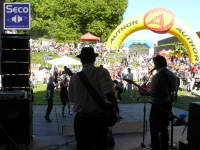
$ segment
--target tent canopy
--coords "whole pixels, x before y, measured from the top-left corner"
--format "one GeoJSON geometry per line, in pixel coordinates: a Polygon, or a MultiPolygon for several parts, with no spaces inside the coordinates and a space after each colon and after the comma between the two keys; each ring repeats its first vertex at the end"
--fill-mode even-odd
{"type": "Polygon", "coordinates": [[[89,33],[87,33],[79,38],[78,39],[78,40],[83,41],[99,41],[100,39],[100,37],[95,36],[88,32],[89,33]]]}
{"type": "Polygon", "coordinates": [[[56,65],[81,65],[81,62],[75,59],[65,56],[60,58],[59,58],[48,61],[49,64],[56,65]]]}

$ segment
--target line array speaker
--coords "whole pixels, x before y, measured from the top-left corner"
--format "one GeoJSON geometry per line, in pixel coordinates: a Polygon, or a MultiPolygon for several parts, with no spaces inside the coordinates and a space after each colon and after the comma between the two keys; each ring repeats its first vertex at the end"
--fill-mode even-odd
{"type": "Polygon", "coordinates": [[[1,63],[2,87],[5,89],[18,89],[16,88],[25,89],[30,88],[30,82],[29,80],[31,71],[30,68],[30,43],[29,45],[30,36],[25,34],[2,34],[2,58],[1,63]]]}
{"type": "Polygon", "coordinates": [[[2,78],[2,86],[5,87],[28,87],[30,86],[29,75],[3,75],[2,78]]]}
{"type": "Polygon", "coordinates": [[[29,74],[30,70],[30,64],[28,63],[2,63],[2,73],[7,74],[29,74]]]}
{"type": "Polygon", "coordinates": [[[2,34],[2,47],[5,49],[29,49],[30,45],[29,47],[29,37],[28,35],[18,34],[2,34]]]}
{"type": "Polygon", "coordinates": [[[29,62],[30,60],[30,54],[29,50],[3,50],[2,53],[2,61],[24,61],[29,62]]]}

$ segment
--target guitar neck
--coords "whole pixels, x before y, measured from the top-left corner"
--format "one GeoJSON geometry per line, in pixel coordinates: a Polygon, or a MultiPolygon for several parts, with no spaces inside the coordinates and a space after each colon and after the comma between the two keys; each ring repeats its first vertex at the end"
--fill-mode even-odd
{"type": "Polygon", "coordinates": [[[124,79],[124,80],[130,84],[132,84],[138,88],[144,91],[148,91],[147,90],[139,85],[133,81],[132,80],[124,79]]]}

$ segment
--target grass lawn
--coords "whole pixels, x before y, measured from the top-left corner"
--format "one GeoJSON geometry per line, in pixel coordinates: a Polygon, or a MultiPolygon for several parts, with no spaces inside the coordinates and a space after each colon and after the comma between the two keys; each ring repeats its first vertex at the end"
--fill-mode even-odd
{"type": "MultiPolygon", "coordinates": [[[[186,91],[179,90],[178,95],[178,100],[175,102],[173,102],[173,106],[184,110],[188,111],[189,107],[189,104],[192,102],[198,102],[200,101],[200,97],[198,96],[196,96],[186,91]]],[[[46,91],[46,84],[42,84],[42,82],[37,82],[37,88],[34,89],[34,100],[33,105],[45,105],[47,104],[45,99],[46,91]]],[[[127,93],[122,93],[122,94],[123,101],[118,103],[122,104],[138,103],[142,103],[146,102],[151,99],[151,97],[147,97],[139,96],[139,94],[137,90],[133,90],[133,98],[129,100],[127,96],[127,93]],[[137,99],[139,97],[139,98],[138,102],[137,99]]],[[[54,100],[54,104],[56,105],[60,105],[61,104],[59,92],[59,88],[58,90],[55,90],[54,100]]]]}

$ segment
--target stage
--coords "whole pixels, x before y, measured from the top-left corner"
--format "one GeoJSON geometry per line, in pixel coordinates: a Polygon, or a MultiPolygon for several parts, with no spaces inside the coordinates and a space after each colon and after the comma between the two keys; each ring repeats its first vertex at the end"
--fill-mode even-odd
{"type": "MultiPolygon", "coordinates": [[[[53,146],[61,146],[59,150],[76,150],[76,143],[74,139],[73,123],[75,114],[71,115],[67,114],[67,118],[63,118],[61,114],[61,105],[54,105],[51,115],[53,122],[49,123],[44,119],[44,115],[46,110],[46,106],[39,106],[35,105],[37,106],[33,106],[33,136],[34,134],[33,140],[30,146],[30,150],[36,150],[42,147],[47,147],[51,145],[53,146]],[[62,146],[60,145],[66,144],[66,141],[70,144],[62,146]]],[[[141,143],[143,139],[143,129],[144,104],[119,104],[120,111],[120,115],[124,118],[113,127],[113,131],[116,144],[114,150],[129,150],[138,147],[141,143]]],[[[186,126],[174,126],[174,142],[178,147],[178,142],[181,140],[186,140],[187,134],[187,128],[183,134],[182,133],[186,126]]],[[[151,104],[146,103],[146,120],[147,126],[145,130],[145,144],[148,145],[150,144],[149,125],[148,121],[151,104]]],[[[173,114],[178,116],[180,112],[186,112],[180,109],[173,108],[173,114]]],[[[170,125],[169,130],[170,132],[170,125]]]]}

